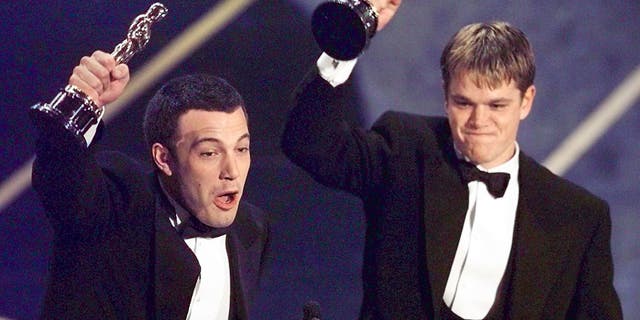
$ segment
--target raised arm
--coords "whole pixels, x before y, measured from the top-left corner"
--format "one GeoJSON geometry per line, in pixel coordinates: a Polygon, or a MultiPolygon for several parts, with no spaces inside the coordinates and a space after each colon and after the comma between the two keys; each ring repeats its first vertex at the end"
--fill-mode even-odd
{"type": "MultiPolygon", "coordinates": [[[[78,138],[56,118],[44,116],[37,118],[38,138],[36,145],[36,158],[33,169],[33,186],[38,193],[54,228],[61,235],[75,238],[91,234],[107,221],[110,210],[110,198],[114,195],[110,192],[108,182],[94,157],[94,147],[86,148],[84,144],[78,143],[78,138]]],[[[100,107],[116,100],[122,93],[129,79],[128,67],[124,64],[116,65],[113,57],[105,52],[97,51],[90,56],[83,57],[73,71],[68,83],[83,92],[100,107]]]]}

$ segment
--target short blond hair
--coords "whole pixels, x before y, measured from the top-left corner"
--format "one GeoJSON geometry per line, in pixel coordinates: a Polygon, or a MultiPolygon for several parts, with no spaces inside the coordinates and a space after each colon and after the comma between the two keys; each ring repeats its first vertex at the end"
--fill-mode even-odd
{"type": "Polygon", "coordinates": [[[477,23],[468,25],[459,30],[449,41],[443,50],[440,63],[445,94],[448,93],[449,85],[452,78],[462,73],[472,74],[474,81],[479,87],[486,87],[495,88],[504,83],[508,83],[513,80],[522,94],[533,84],[535,76],[535,62],[532,48],[524,32],[505,22],[477,23]]]}

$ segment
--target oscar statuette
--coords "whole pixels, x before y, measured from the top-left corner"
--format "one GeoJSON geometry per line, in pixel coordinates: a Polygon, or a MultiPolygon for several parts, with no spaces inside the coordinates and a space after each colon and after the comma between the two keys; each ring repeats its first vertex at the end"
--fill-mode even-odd
{"type": "MultiPolygon", "coordinates": [[[[86,146],[84,135],[93,125],[97,124],[104,111],[103,106],[99,106],[86,94],[74,86],[68,85],[60,91],[50,103],[38,103],[30,108],[30,115],[35,125],[42,129],[46,126],[60,125],[76,137],[81,144],[86,146]]],[[[125,39],[117,45],[111,54],[118,64],[128,62],[132,56],[143,49],[147,44],[150,38],[150,26],[165,17],[168,11],[162,3],[153,3],[146,12],[138,16],[132,21],[125,39]]]]}
{"type": "Polygon", "coordinates": [[[321,4],[314,10],[312,17],[312,29],[315,40],[323,51],[333,58],[340,60],[350,60],[356,58],[368,47],[370,40],[375,34],[378,22],[377,19],[378,15],[374,8],[368,0],[331,0],[321,4]]]}

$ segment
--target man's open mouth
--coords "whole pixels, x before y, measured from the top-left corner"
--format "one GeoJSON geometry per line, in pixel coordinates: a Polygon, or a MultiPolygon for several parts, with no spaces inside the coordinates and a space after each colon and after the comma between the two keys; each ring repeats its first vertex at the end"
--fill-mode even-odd
{"type": "Polygon", "coordinates": [[[236,205],[238,197],[238,192],[233,191],[235,192],[229,192],[220,194],[216,196],[214,200],[214,204],[219,208],[223,210],[228,210],[232,209],[236,205]]]}

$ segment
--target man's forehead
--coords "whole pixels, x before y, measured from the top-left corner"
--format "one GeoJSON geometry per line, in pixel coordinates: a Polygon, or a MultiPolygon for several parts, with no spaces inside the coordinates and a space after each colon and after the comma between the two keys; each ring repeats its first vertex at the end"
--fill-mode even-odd
{"type": "Polygon", "coordinates": [[[179,120],[176,132],[178,140],[187,139],[193,141],[203,141],[231,143],[244,139],[248,139],[249,135],[247,122],[243,112],[240,108],[235,111],[230,113],[219,111],[192,110],[182,115],[179,120]]]}
{"type": "Polygon", "coordinates": [[[455,73],[451,80],[450,86],[456,85],[459,86],[463,86],[472,85],[480,89],[494,89],[511,86],[515,86],[514,80],[506,76],[495,73],[484,73],[472,70],[467,70],[461,71],[455,73]]]}
{"type": "Polygon", "coordinates": [[[218,126],[208,126],[192,129],[194,130],[185,130],[178,133],[183,137],[196,141],[203,140],[214,142],[237,141],[249,138],[249,133],[246,126],[240,124],[236,126],[216,127],[218,126]]]}
{"type": "Polygon", "coordinates": [[[215,130],[242,129],[247,127],[247,120],[242,109],[239,108],[231,112],[215,111],[193,109],[186,112],[178,117],[178,128],[188,130],[186,131],[197,130],[215,130]]]}

